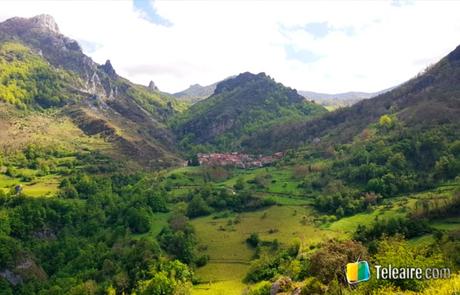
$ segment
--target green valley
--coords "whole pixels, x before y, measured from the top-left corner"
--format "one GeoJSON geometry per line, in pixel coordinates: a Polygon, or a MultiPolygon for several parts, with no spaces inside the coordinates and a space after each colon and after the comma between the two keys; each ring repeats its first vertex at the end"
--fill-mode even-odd
{"type": "Polygon", "coordinates": [[[117,74],[110,61],[100,65],[84,54],[78,42],[62,35],[51,15],[40,15],[32,18],[13,18],[0,23],[0,294],[95,294],[181,295],[222,294],[458,294],[460,286],[460,46],[421,74],[394,89],[350,106],[330,111],[263,73],[244,72],[212,85],[213,94],[206,96],[200,87],[194,87],[200,98],[192,104],[175,96],[158,90],[153,82],[149,87],[133,83],[117,74]],[[390,264],[395,267],[448,268],[451,276],[432,280],[406,279],[377,280],[373,266],[390,264]],[[371,275],[365,283],[349,283],[347,264],[366,260],[371,266],[371,275]],[[252,165],[242,165],[240,159],[250,159],[252,165]]]}

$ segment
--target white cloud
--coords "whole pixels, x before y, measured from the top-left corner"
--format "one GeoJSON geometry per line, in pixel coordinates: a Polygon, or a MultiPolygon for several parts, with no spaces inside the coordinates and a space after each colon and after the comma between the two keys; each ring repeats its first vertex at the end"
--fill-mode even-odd
{"type": "Polygon", "coordinates": [[[100,64],[110,59],[118,73],[138,83],[146,84],[152,79],[163,90],[176,92],[194,83],[208,84],[243,71],[266,72],[277,80],[298,89],[328,92],[339,92],[351,90],[376,91],[405,81],[455,48],[460,42],[460,20],[458,16],[460,1],[434,2],[423,1],[395,6],[391,2],[373,1],[336,2],[294,1],[190,1],[157,1],[153,4],[158,14],[174,25],[167,27],[148,22],[130,1],[26,1],[0,2],[0,20],[15,16],[31,16],[45,12],[54,16],[64,34],[83,42],[87,54],[100,64]],[[310,52],[322,58],[310,63],[305,63],[288,57],[285,48],[287,44],[299,52],[310,52]],[[322,23],[327,22],[332,31],[320,39],[303,29],[307,23],[322,23]]]}

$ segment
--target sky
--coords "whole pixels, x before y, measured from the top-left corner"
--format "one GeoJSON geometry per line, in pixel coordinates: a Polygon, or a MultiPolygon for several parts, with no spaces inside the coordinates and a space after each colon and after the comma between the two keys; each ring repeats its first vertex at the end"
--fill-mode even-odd
{"type": "Polygon", "coordinates": [[[460,1],[313,1],[239,0],[233,1],[217,0],[195,1],[191,0],[121,1],[0,1],[0,21],[16,16],[29,17],[44,13],[52,15],[63,34],[78,41],[86,54],[101,64],[109,58],[118,74],[140,84],[147,85],[151,79],[161,90],[173,93],[180,91],[195,83],[207,85],[242,72],[265,72],[276,80],[295,89],[329,93],[352,91],[374,92],[400,84],[422,71],[460,45],[460,1]]]}

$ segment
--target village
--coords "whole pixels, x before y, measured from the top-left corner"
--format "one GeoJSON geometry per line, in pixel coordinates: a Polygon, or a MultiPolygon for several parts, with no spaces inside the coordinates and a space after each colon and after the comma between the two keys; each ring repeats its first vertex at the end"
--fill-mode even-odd
{"type": "Polygon", "coordinates": [[[212,153],[208,154],[198,153],[197,156],[198,162],[200,166],[224,166],[240,168],[244,169],[264,167],[272,164],[283,157],[284,154],[282,152],[278,152],[268,156],[256,155],[258,156],[243,153],[235,152],[230,153],[212,153]]]}

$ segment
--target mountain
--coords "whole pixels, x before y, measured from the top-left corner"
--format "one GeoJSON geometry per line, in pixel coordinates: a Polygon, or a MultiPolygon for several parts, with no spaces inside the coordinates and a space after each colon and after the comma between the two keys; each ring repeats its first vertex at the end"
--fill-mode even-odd
{"type": "Polygon", "coordinates": [[[208,97],[212,95],[218,83],[219,82],[206,86],[202,86],[198,84],[194,84],[190,86],[186,89],[182,91],[173,94],[173,96],[177,98],[179,100],[195,103],[208,97]]]}
{"type": "Polygon", "coordinates": [[[244,141],[242,145],[249,149],[269,150],[273,151],[296,147],[311,142],[316,138],[334,143],[341,143],[350,142],[357,135],[370,125],[375,123],[384,115],[392,116],[408,128],[413,129],[431,128],[435,126],[453,125],[460,129],[460,45],[448,55],[423,73],[390,91],[369,99],[358,102],[352,106],[329,113],[319,118],[303,123],[294,122],[264,130],[244,141]]]}
{"type": "MultiPolygon", "coordinates": [[[[393,88],[391,88],[380,91],[371,93],[365,92],[349,92],[333,94],[321,93],[310,91],[298,91],[298,93],[306,98],[306,99],[315,101],[317,103],[327,107],[338,107],[349,106],[361,100],[371,98],[383,93],[387,92],[393,88]]],[[[206,86],[202,86],[198,84],[193,84],[186,89],[180,92],[175,93],[172,95],[179,100],[194,103],[204,99],[212,95],[216,87],[219,82],[217,82],[206,86]]]]}
{"type": "Polygon", "coordinates": [[[101,66],[84,54],[77,42],[61,34],[57,25],[50,15],[40,15],[32,18],[15,17],[0,23],[0,73],[2,80],[0,87],[0,100],[6,104],[3,109],[15,104],[17,108],[39,111],[47,108],[59,110],[58,117],[70,119],[76,127],[80,129],[89,137],[100,136],[111,145],[111,154],[131,161],[145,167],[162,167],[176,164],[181,161],[176,154],[174,136],[164,123],[180,106],[173,97],[160,92],[152,84],[148,87],[134,84],[119,76],[109,60],[101,66]]]}
{"type": "Polygon", "coordinates": [[[327,112],[323,107],[308,101],[294,90],[278,83],[264,73],[254,74],[247,72],[218,83],[214,92],[211,96],[193,105],[185,112],[173,118],[172,125],[175,132],[185,146],[190,143],[203,145],[210,144],[222,149],[234,149],[238,147],[240,141],[254,132],[282,122],[305,120],[327,112]]]}
{"type": "Polygon", "coordinates": [[[206,86],[202,86],[199,84],[195,84],[191,85],[186,89],[182,91],[173,94],[173,96],[179,100],[179,101],[183,101],[191,103],[195,103],[199,101],[207,98],[213,94],[218,84],[221,82],[235,77],[236,76],[231,76],[219,82],[214,83],[206,86]]]}
{"type": "Polygon", "coordinates": [[[310,100],[313,100],[318,103],[324,106],[334,107],[338,107],[349,106],[354,104],[364,99],[368,99],[379,95],[389,91],[394,88],[390,88],[380,91],[371,93],[365,92],[353,92],[355,91],[350,92],[340,93],[334,94],[320,93],[309,91],[299,91],[299,94],[310,100]]]}

